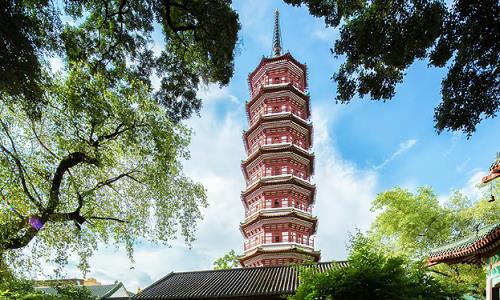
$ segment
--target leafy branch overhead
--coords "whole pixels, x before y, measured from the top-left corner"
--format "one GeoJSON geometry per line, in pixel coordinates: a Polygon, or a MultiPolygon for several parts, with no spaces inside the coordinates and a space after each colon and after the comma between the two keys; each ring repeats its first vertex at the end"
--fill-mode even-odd
{"type": "Polygon", "coordinates": [[[448,5],[441,0],[381,1],[367,1],[363,0],[339,1],[284,0],[291,5],[307,5],[311,14],[318,17],[325,17],[326,25],[335,27],[340,26],[340,38],[335,43],[332,53],[336,56],[345,56],[346,60],[332,77],[338,83],[336,100],[348,104],[357,94],[361,97],[368,95],[373,100],[389,100],[395,96],[396,85],[402,82],[406,71],[415,60],[428,60],[430,66],[447,67],[449,71],[441,83],[442,101],[435,109],[435,127],[439,134],[442,130],[463,131],[470,136],[482,119],[495,117],[500,108],[500,72],[498,68],[500,61],[500,7],[499,1],[491,0],[480,1],[454,0],[448,5]]]}
{"type": "Polygon", "coordinates": [[[155,93],[155,100],[165,106],[167,115],[176,123],[201,109],[201,102],[196,93],[200,80],[227,84],[233,73],[234,50],[239,28],[238,17],[226,0],[207,1],[199,0],[185,1],[157,0],[141,1],[119,0],[97,0],[83,1],[69,0],[62,3],[47,0],[37,1],[21,1],[7,0],[0,3],[0,28],[10,28],[0,31],[0,38],[5,42],[0,45],[0,97],[10,96],[11,101],[21,101],[33,117],[37,116],[43,104],[44,84],[50,80],[48,61],[51,57],[58,56],[62,58],[66,68],[82,62],[88,63],[92,72],[105,72],[112,85],[121,80],[140,80],[149,88],[151,75],[156,74],[161,80],[161,89],[155,93]],[[155,53],[151,35],[157,26],[163,33],[166,46],[155,53]],[[61,20],[73,17],[71,22],[61,20]]]}

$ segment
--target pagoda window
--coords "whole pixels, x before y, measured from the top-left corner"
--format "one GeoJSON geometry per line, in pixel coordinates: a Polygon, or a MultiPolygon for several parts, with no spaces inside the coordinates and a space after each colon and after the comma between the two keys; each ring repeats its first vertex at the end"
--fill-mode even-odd
{"type": "Polygon", "coordinates": [[[277,83],[281,82],[280,81],[280,79],[281,78],[278,77],[274,78],[274,82],[277,83]]]}
{"type": "Polygon", "coordinates": [[[275,243],[279,243],[280,241],[280,237],[277,233],[274,237],[274,241],[275,243]]]}
{"type": "Polygon", "coordinates": [[[279,106],[275,106],[274,109],[273,109],[275,113],[279,112],[279,106]]]}
{"type": "Polygon", "coordinates": [[[270,232],[266,232],[265,235],[265,241],[266,245],[268,243],[272,243],[272,233],[270,232]]]}
{"type": "Polygon", "coordinates": [[[275,168],[274,171],[274,175],[282,175],[280,173],[280,169],[279,168],[275,168]]]}
{"type": "Polygon", "coordinates": [[[275,199],[274,202],[274,207],[277,208],[281,207],[281,205],[279,199],[275,199]]]}
{"type": "Polygon", "coordinates": [[[283,174],[287,174],[287,166],[282,166],[281,173],[283,174]]]}
{"type": "Polygon", "coordinates": [[[266,208],[270,208],[271,206],[271,199],[266,199],[265,202],[265,206],[266,208]]]}
{"type": "Polygon", "coordinates": [[[282,232],[282,238],[283,242],[287,242],[289,241],[288,236],[288,232],[282,232]]]}
{"type": "Polygon", "coordinates": [[[288,142],[287,141],[287,136],[282,136],[281,138],[281,142],[284,143],[288,142]]]}
{"type": "Polygon", "coordinates": [[[278,137],[274,137],[274,143],[279,143],[279,138],[278,137]]]}

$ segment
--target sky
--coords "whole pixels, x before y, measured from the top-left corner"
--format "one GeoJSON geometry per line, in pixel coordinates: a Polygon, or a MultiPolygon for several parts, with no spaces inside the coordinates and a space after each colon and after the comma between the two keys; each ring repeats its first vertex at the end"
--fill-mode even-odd
{"type": "MultiPolygon", "coordinates": [[[[443,202],[455,190],[459,190],[473,199],[478,199],[481,192],[475,186],[487,172],[500,146],[500,118],[484,120],[478,127],[475,134],[468,139],[464,134],[444,132],[438,136],[434,128],[434,108],[441,102],[440,83],[447,69],[428,68],[426,60],[415,62],[408,70],[393,99],[384,103],[355,97],[350,104],[335,104],[336,85],[330,78],[344,60],[331,56],[330,49],[338,35],[338,30],[325,27],[323,20],[309,15],[307,8],[288,6],[278,0],[240,0],[233,3],[241,21],[234,76],[228,86],[208,85],[199,90],[199,96],[204,100],[200,116],[184,122],[195,131],[190,147],[191,159],[184,163],[186,174],[203,184],[207,190],[209,207],[203,210],[204,219],[197,224],[197,239],[190,248],[181,240],[173,241],[169,247],[145,243],[137,245],[133,265],[128,259],[124,248],[103,247],[90,259],[91,271],[87,276],[96,278],[104,284],[122,280],[128,290],[135,292],[138,287],[143,288],[171,272],[211,269],[213,261],[231,249],[241,254],[243,250],[243,240],[238,225],[245,217],[239,194],[245,187],[240,165],[245,156],[241,135],[248,126],[245,111],[245,102],[249,100],[247,76],[258,64],[263,55],[270,56],[275,9],[279,9],[283,48],[307,66],[314,132],[315,173],[311,181],[317,185],[316,202],[313,212],[320,220],[315,242],[322,255],[322,261],[341,260],[347,257],[346,244],[350,234],[357,229],[367,230],[376,214],[370,211],[371,201],[381,192],[399,186],[415,191],[418,186],[431,186],[443,202]]],[[[67,277],[82,277],[72,260],[67,269],[67,277]]],[[[161,47],[161,38],[156,36],[156,47],[161,47]]],[[[50,275],[50,266],[45,272],[50,275]]]]}

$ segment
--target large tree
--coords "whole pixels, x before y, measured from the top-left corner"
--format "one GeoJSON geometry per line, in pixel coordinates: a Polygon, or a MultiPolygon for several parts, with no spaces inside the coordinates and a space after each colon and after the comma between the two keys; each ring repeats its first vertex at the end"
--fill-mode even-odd
{"type": "Polygon", "coordinates": [[[402,81],[406,71],[414,61],[426,59],[431,67],[448,67],[448,72],[442,83],[442,101],[435,109],[435,126],[438,132],[445,130],[462,131],[470,135],[474,132],[477,125],[483,118],[495,117],[500,108],[500,72],[498,68],[500,61],[500,3],[496,0],[473,1],[469,0],[455,0],[447,3],[441,0],[401,0],[395,1],[373,0],[325,1],[309,0],[284,0],[293,5],[307,5],[312,15],[325,18],[326,25],[335,27],[340,26],[340,37],[335,43],[332,53],[337,56],[345,56],[346,60],[332,78],[338,83],[336,100],[347,104],[356,94],[362,97],[367,95],[374,100],[387,100],[394,97],[396,85],[402,81]]]}
{"type": "Polygon", "coordinates": [[[189,157],[187,147],[191,132],[179,122],[199,111],[202,102],[195,94],[201,82],[228,83],[233,71],[234,52],[239,26],[237,15],[226,0],[189,1],[179,0],[134,1],[130,0],[50,1],[7,0],[0,3],[0,125],[0,191],[3,208],[0,212],[0,256],[11,264],[31,263],[30,258],[51,258],[62,266],[72,253],[81,256],[80,268],[88,269],[87,259],[100,243],[124,244],[130,256],[137,239],[144,239],[166,243],[179,234],[189,243],[193,240],[196,221],[201,218],[200,208],[207,204],[203,186],[192,181],[183,174],[181,162],[189,157]],[[157,51],[152,36],[157,33],[163,36],[165,45],[157,51]],[[63,68],[55,73],[48,62],[54,59],[62,59],[63,68]],[[151,79],[155,74],[161,83],[158,90],[153,89],[151,79]],[[30,251],[22,251],[28,244],[30,251]]]}
{"type": "Polygon", "coordinates": [[[43,116],[39,121],[32,120],[20,104],[12,102],[0,105],[0,190],[2,201],[7,207],[0,212],[0,251],[12,259],[21,252],[13,250],[23,248],[32,241],[31,255],[38,258],[50,256],[56,249],[58,262],[64,262],[70,253],[80,253],[83,269],[87,268],[86,259],[96,248],[98,242],[124,243],[130,255],[137,238],[165,242],[174,237],[179,229],[187,242],[192,241],[196,220],[200,218],[200,208],[206,204],[204,188],[183,175],[181,161],[188,157],[189,130],[181,125],[176,125],[167,117],[166,110],[151,99],[149,89],[140,81],[129,83],[125,81],[109,89],[110,82],[105,75],[89,74],[90,65],[73,66],[68,75],[62,75],[45,88],[46,100],[41,112],[43,116]]]}
{"type": "MultiPolygon", "coordinates": [[[[500,208],[500,201],[488,202],[488,192],[480,201],[472,201],[458,192],[453,193],[446,202],[441,203],[430,187],[420,187],[414,194],[408,190],[400,188],[395,188],[379,194],[373,203],[372,209],[379,213],[372,225],[370,237],[384,246],[387,251],[406,256],[424,263],[427,256],[431,250],[444,244],[474,233],[481,227],[499,222],[500,208]]],[[[447,282],[459,282],[468,289],[468,293],[481,297],[484,292],[484,282],[485,274],[483,266],[467,265],[451,265],[441,264],[430,268],[439,280],[447,282]]],[[[500,195],[500,187],[492,190],[496,195],[500,195]]]]}

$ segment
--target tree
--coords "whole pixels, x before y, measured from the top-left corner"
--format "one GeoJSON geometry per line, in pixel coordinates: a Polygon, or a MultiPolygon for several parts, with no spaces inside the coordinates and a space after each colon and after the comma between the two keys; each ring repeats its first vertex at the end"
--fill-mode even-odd
{"type": "Polygon", "coordinates": [[[151,87],[150,76],[156,72],[161,81],[161,89],[155,93],[155,100],[163,104],[169,117],[175,122],[188,117],[194,112],[198,112],[202,101],[195,94],[201,80],[227,84],[233,73],[234,50],[239,29],[238,16],[230,6],[230,0],[196,0],[184,1],[160,0],[132,1],[128,0],[48,1],[7,0],[0,3],[0,61],[0,98],[21,102],[31,115],[38,116],[44,101],[44,84],[53,78],[47,64],[49,59],[58,56],[64,61],[66,69],[82,62],[88,64],[92,72],[106,73],[111,85],[123,80],[139,80],[151,87]],[[155,22],[158,23],[166,42],[165,47],[158,56],[151,50],[154,46],[151,35],[155,29],[155,22]]]}
{"type": "Polygon", "coordinates": [[[189,157],[187,148],[191,131],[178,123],[199,111],[202,102],[195,94],[201,82],[228,83],[232,75],[234,52],[239,26],[238,17],[227,0],[183,0],[113,1],[109,0],[27,1],[7,0],[0,3],[0,146],[0,188],[2,208],[0,212],[0,266],[33,262],[25,257],[51,258],[60,265],[66,263],[69,253],[77,253],[81,258],[80,268],[88,269],[87,259],[100,243],[124,244],[131,257],[135,240],[143,239],[165,243],[176,236],[178,229],[188,244],[193,240],[196,221],[201,218],[200,208],[206,205],[204,188],[183,175],[181,161],[189,157]],[[165,46],[158,55],[152,52],[155,27],[164,34],[165,46]],[[56,72],[52,71],[48,61],[57,57],[63,60],[63,70],[56,72]],[[160,90],[153,90],[151,79],[154,73],[160,78],[160,90]],[[31,251],[22,251],[29,243],[31,251]]]}
{"type": "Polygon", "coordinates": [[[96,300],[98,299],[91,294],[90,290],[83,286],[78,287],[76,286],[65,285],[55,286],[57,293],[55,294],[48,294],[34,288],[33,282],[24,280],[15,279],[0,283],[0,300],[96,300]]]}
{"type": "Polygon", "coordinates": [[[151,98],[150,89],[140,81],[114,83],[103,73],[92,73],[91,66],[83,64],[73,66],[68,74],[62,74],[46,87],[46,102],[41,110],[43,117],[39,120],[30,119],[20,103],[13,101],[0,102],[0,189],[2,201],[7,207],[0,211],[0,251],[12,264],[20,263],[21,249],[32,242],[29,258],[48,258],[56,251],[55,262],[63,265],[71,253],[78,253],[81,259],[80,269],[88,270],[87,259],[100,243],[124,243],[128,254],[132,257],[133,245],[139,239],[167,243],[179,231],[187,243],[193,242],[196,221],[201,218],[200,208],[207,204],[204,188],[183,175],[181,160],[188,158],[189,154],[186,148],[189,142],[190,131],[182,125],[174,125],[167,115],[166,109],[151,98]]]}
{"type": "Polygon", "coordinates": [[[215,260],[213,264],[215,270],[230,269],[235,268],[240,266],[240,264],[236,254],[235,250],[231,249],[231,250],[224,255],[224,256],[219,258],[215,260]]]}
{"type": "Polygon", "coordinates": [[[402,256],[392,256],[386,254],[371,243],[369,239],[358,233],[352,240],[347,266],[342,268],[334,268],[322,273],[317,271],[314,267],[302,268],[300,272],[300,284],[293,296],[288,298],[292,300],[309,299],[392,299],[462,299],[463,291],[455,285],[444,285],[430,276],[422,266],[411,262],[402,256]]]}
{"type": "Polygon", "coordinates": [[[442,83],[442,101],[435,109],[435,127],[438,133],[444,130],[463,131],[470,136],[483,118],[495,117],[500,108],[500,72],[498,68],[500,53],[500,6],[497,0],[476,1],[464,0],[454,0],[449,6],[440,0],[406,1],[365,1],[361,0],[343,1],[284,0],[291,5],[307,5],[311,14],[318,17],[325,17],[326,26],[340,27],[340,37],[330,51],[337,56],[346,56],[346,61],[341,66],[339,71],[333,75],[333,79],[338,83],[336,99],[342,103],[348,103],[357,94],[362,97],[368,94],[372,100],[388,100],[394,97],[396,85],[402,82],[406,71],[415,60],[427,59],[430,66],[439,67],[449,66],[448,72],[442,83]]]}
{"type": "MultiPolygon", "coordinates": [[[[421,187],[414,193],[402,188],[397,187],[379,194],[372,204],[372,210],[379,212],[371,228],[370,237],[385,246],[386,251],[393,252],[399,255],[405,255],[415,260],[424,261],[430,251],[446,243],[471,234],[481,227],[486,225],[498,223],[498,217],[500,210],[500,203],[496,201],[491,203],[487,201],[488,195],[476,202],[472,202],[466,197],[458,192],[453,193],[449,200],[445,203],[441,204],[432,189],[428,187],[421,187]]],[[[458,282],[468,288],[468,293],[481,297],[484,292],[484,282],[485,274],[482,266],[468,265],[452,265],[441,264],[430,268],[441,282],[458,282]]],[[[499,188],[494,192],[500,194],[499,188]]]]}

